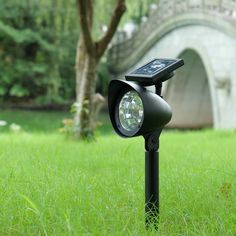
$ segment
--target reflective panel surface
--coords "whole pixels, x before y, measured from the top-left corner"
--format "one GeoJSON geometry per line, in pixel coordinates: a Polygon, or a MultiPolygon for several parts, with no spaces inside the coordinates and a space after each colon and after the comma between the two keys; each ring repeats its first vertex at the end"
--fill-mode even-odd
{"type": "Polygon", "coordinates": [[[125,130],[129,131],[133,131],[139,128],[143,120],[143,104],[141,99],[137,92],[133,91],[130,91],[125,94],[124,95],[121,100],[119,106],[119,120],[121,125],[125,130]]]}

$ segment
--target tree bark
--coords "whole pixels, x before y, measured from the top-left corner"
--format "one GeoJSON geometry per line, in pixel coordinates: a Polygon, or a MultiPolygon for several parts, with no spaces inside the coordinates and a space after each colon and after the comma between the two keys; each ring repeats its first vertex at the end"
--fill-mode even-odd
{"type": "MultiPolygon", "coordinates": [[[[81,85],[84,73],[84,71],[86,52],[85,45],[84,45],[82,37],[81,36],[77,44],[76,58],[75,65],[76,83],[76,107],[78,106],[80,102],[79,98],[80,94],[81,85]]],[[[79,123],[79,109],[76,109],[76,114],[74,118],[75,126],[76,127],[78,127],[79,123]]]]}
{"type": "Polygon", "coordinates": [[[96,66],[97,64],[95,58],[89,54],[85,54],[85,59],[82,78],[79,95],[79,99],[78,116],[79,121],[78,125],[79,131],[78,129],[77,137],[80,138],[85,139],[93,135],[93,120],[92,113],[94,105],[93,102],[93,97],[95,93],[96,83],[96,66]]]}
{"type": "Polygon", "coordinates": [[[93,40],[91,32],[93,21],[93,0],[77,0],[80,19],[81,37],[79,41],[77,46],[76,65],[76,93],[77,109],[75,119],[75,124],[76,134],[77,138],[86,139],[93,136],[94,125],[95,121],[96,113],[98,113],[101,102],[105,102],[104,101],[101,96],[95,94],[96,84],[96,68],[98,64],[114,34],[117,28],[121,18],[126,9],[125,4],[125,0],[116,0],[117,3],[113,13],[111,19],[107,32],[105,34],[99,41],[95,42],[93,40]],[[95,109],[95,105],[98,106],[95,109]]]}

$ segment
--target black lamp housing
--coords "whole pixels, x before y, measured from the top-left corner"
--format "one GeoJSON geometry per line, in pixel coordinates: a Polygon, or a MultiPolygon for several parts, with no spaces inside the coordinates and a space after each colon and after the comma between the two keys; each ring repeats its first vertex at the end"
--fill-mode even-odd
{"type": "Polygon", "coordinates": [[[134,82],[127,81],[121,80],[112,80],[109,85],[108,99],[108,103],[110,119],[114,129],[119,136],[126,137],[132,137],[146,134],[158,128],[162,127],[170,121],[172,114],[171,108],[166,101],[156,94],[134,82]],[[130,92],[128,91],[133,91],[137,92],[140,97],[142,101],[144,110],[143,119],[138,129],[132,131],[128,131],[123,128],[120,123],[118,114],[118,110],[119,104],[121,100],[125,93],[130,92]]]}
{"type": "MultiPolygon", "coordinates": [[[[143,135],[145,142],[145,213],[146,226],[148,229],[150,225],[154,224],[155,228],[158,229],[159,199],[159,138],[164,126],[171,120],[172,114],[171,108],[161,95],[162,82],[163,82],[173,77],[175,70],[184,64],[183,59],[158,59],[156,58],[139,68],[125,76],[125,80],[112,80],[109,85],[108,96],[108,104],[110,119],[114,129],[119,136],[126,137],[131,137],[143,135]],[[129,130],[124,128],[121,124],[119,116],[119,105],[125,94],[130,91],[135,91],[138,95],[142,102],[143,108],[142,106],[143,111],[142,118],[133,130],[129,130]],[[156,92],[149,91],[145,86],[155,85],[156,92]]],[[[135,112],[137,108],[126,108],[129,109],[134,109],[135,112]]],[[[132,99],[129,104],[132,104],[132,99]]]]}

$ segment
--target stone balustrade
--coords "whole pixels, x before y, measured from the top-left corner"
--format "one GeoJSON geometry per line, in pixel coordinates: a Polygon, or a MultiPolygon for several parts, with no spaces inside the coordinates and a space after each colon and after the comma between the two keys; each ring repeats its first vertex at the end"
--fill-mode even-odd
{"type": "Polygon", "coordinates": [[[224,18],[229,21],[236,25],[236,0],[170,0],[160,0],[159,4],[158,4],[156,9],[150,12],[148,20],[140,25],[139,29],[135,32],[131,38],[126,39],[124,33],[122,36],[122,32],[119,33],[121,37],[116,38],[110,48],[108,52],[109,64],[111,69],[116,66],[130,55],[147,40],[153,31],[166,21],[170,19],[187,13],[206,14],[211,14],[224,18]]]}

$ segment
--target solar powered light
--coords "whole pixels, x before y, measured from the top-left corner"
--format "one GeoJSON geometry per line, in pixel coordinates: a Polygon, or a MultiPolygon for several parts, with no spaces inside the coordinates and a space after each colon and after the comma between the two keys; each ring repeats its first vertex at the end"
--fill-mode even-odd
{"type": "Polygon", "coordinates": [[[184,65],[183,59],[155,59],[125,76],[125,80],[112,80],[109,85],[108,98],[109,116],[114,129],[119,136],[126,137],[143,136],[145,140],[145,198],[146,226],[147,228],[151,224],[157,225],[159,210],[159,138],[164,126],[171,120],[172,113],[171,108],[166,101],[162,98],[161,93],[162,82],[163,82],[171,78],[174,74],[173,72],[178,68],[184,65]],[[145,87],[150,86],[155,85],[155,93],[145,87]]]}

